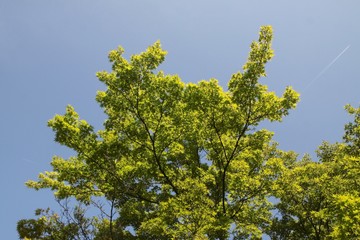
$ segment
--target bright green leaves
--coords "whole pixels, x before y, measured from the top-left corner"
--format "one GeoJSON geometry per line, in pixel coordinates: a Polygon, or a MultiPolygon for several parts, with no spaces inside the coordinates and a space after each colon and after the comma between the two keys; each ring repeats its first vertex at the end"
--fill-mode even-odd
{"type": "Polygon", "coordinates": [[[359,108],[355,108],[350,105],[346,105],[348,106],[345,106],[346,111],[354,117],[354,121],[349,123],[345,125],[345,134],[343,137],[344,141],[348,144],[347,150],[349,154],[353,155],[360,156],[360,106],[359,108]]]}
{"type": "Polygon", "coordinates": [[[261,91],[265,91],[264,90],[263,86],[258,83],[260,77],[266,76],[265,69],[265,64],[272,58],[273,54],[273,50],[271,49],[272,33],[272,28],[268,26],[261,27],[260,34],[258,42],[252,42],[251,47],[247,63],[243,67],[244,73],[237,73],[233,75],[229,83],[229,90],[233,95],[234,101],[239,104],[243,104],[248,101],[253,101],[257,98],[261,91]]]}
{"type": "Polygon", "coordinates": [[[66,113],[62,116],[57,114],[53,119],[48,122],[48,126],[52,128],[55,133],[55,140],[61,144],[66,146],[80,153],[86,151],[90,148],[94,146],[96,139],[96,135],[93,131],[93,127],[84,120],[79,120],[79,117],[72,106],[68,105],[66,109],[66,113]]]}
{"type": "Polygon", "coordinates": [[[148,71],[155,70],[165,59],[167,52],[161,49],[161,46],[159,41],[157,41],[144,52],[138,55],[133,55],[131,58],[131,62],[134,67],[138,69],[146,72],[148,71]]]}
{"type": "MultiPolygon", "coordinates": [[[[359,224],[360,214],[359,210],[360,194],[359,190],[360,172],[359,156],[353,156],[348,154],[348,146],[344,143],[331,144],[324,142],[319,148],[318,152],[319,162],[314,162],[306,158],[292,165],[290,169],[286,170],[278,180],[275,195],[280,201],[276,206],[281,218],[275,218],[273,222],[271,236],[282,239],[303,239],[309,237],[313,239],[358,239],[360,231],[359,224]]],[[[350,149],[354,149],[353,145],[350,149]]]]}
{"type": "Polygon", "coordinates": [[[244,74],[235,74],[229,83],[229,89],[233,92],[235,96],[242,91],[239,89],[242,87],[248,88],[252,88],[256,87],[257,82],[260,77],[266,76],[265,69],[265,65],[273,56],[273,50],[271,49],[272,33],[272,28],[269,26],[265,26],[260,28],[259,39],[256,43],[255,40],[251,45],[251,51],[250,51],[247,63],[243,66],[244,74]],[[238,81],[241,79],[243,81],[238,81]]]}
{"type": "Polygon", "coordinates": [[[266,76],[265,65],[274,55],[271,48],[272,32],[271,27],[261,27],[259,40],[252,43],[249,57],[243,68],[243,73],[235,73],[230,80],[228,91],[224,90],[215,79],[185,84],[177,75],[167,75],[156,69],[164,60],[166,53],[157,41],[145,51],[126,60],[123,56],[124,51],[121,47],[109,53],[109,59],[112,64],[112,72],[98,72],[97,76],[106,86],[105,91],[98,91],[96,98],[107,116],[103,129],[95,133],[90,125],[80,118],[72,107],[68,106],[64,115],[56,115],[48,124],[55,132],[57,142],[75,150],[76,156],[68,159],[54,158],[52,162],[53,171],[40,174],[38,181],[30,181],[26,184],[34,189],[51,188],[58,199],[74,197],[77,201],[99,207],[92,199],[99,196],[105,202],[111,203],[111,217],[93,225],[98,229],[96,239],[106,239],[110,236],[120,236],[125,239],[226,239],[230,237],[259,239],[270,223],[271,207],[268,198],[276,187],[275,181],[283,174],[285,168],[284,161],[288,164],[293,160],[291,154],[279,151],[271,140],[272,132],[255,129],[262,120],[279,121],[295,106],[299,98],[298,94],[289,87],[280,98],[267,90],[266,86],[259,83],[259,78],[266,76]]]}
{"type": "Polygon", "coordinates": [[[214,203],[208,198],[209,194],[209,191],[204,183],[194,179],[188,178],[177,185],[182,192],[186,191],[186,194],[182,194],[175,198],[171,198],[167,201],[161,202],[157,213],[149,219],[144,219],[144,220],[139,230],[140,235],[154,236],[167,236],[172,239],[201,239],[205,234],[211,230],[215,220],[216,211],[214,211],[214,203]]]}
{"type": "MultiPolygon", "coordinates": [[[[89,239],[89,236],[94,235],[98,233],[98,229],[93,228],[94,223],[99,222],[96,218],[92,219],[88,219],[85,215],[85,211],[80,205],[70,208],[63,209],[59,215],[50,211],[50,209],[37,209],[34,214],[39,218],[35,219],[24,219],[19,221],[17,225],[17,229],[19,234],[19,238],[27,240],[34,239],[44,240],[77,239],[89,239]]],[[[66,202],[60,204],[64,207],[68,207],[66,202]]],[[[105,239],[104,237],[99,239],[105,239]]]]}
{"type": "Polygon", "coordinates": [[[125,59],[122,55],[124,53],[124,49],[120,47],[116,50],[111,51],[109,54],[109,59],[113,64],[112,73],[102,72],[98,72],[97,75],[100,81],[104,82],[110,89],[117,91],[125,91],[130,89],[135,86],[145,82],[149,80],[149,77],[153,76],[152,70],[154,70],[165,60],[166,51],[162,50],[161,47],[160,42],[156,42],[155,44],[151,46],[144,52],[138,55],[133,55],[130,62],[125,59]]]}
{"type": "Polygon", "coordinates": [[[355,196],[348,194],[344,195],[339,195],[335,196],[334,202],[335,202],[334,210],[337,219],[337,223],[334,227],[333,231],[330,236],[337,239],[358,239],[360,236],[360,195],[355,196]]]}
{"type": "Polygon", "coordinates": [[[273,50],[271,49],[272,33],[272,28],[268,26],[261,27],[259,40],[252,43],[250,52],[247,63],[243,67],[244,73],[239,72],[233,75],[229,82],[229,90],[232,95],[233,102],[237,104],[242,111],[254,115],[251,120],[254,125],[265,119],[273,121],[280,121],[282,117],[288,114],[288,110],[294,108],[299,100],[299,94],[294,91],[291,87],[288,87],[281,98],[277,97],[273,92],[267,92],[267,86],[259,83],[259,79],[266,76],[265,65],[273,56],[273,50]]]}
{"type": "Polygon", "coordinates": [[[75,197],[79,201],[83,203],[89,204],[92,197],[97,196],[101,196],[104,194],[96,189],[95,183],[91,179],[92,171],[87,164],[75,157],[69,158],[67,161],[59,157],[54,157],[51,163],[53,170],[52,172],[39,173],[39,181],[28,181],[26,184],[27,186],[38,190],[42,188],[49,188],[53,190],[56,198],[60,199],[64,199],[70,197],[75,197]]]}

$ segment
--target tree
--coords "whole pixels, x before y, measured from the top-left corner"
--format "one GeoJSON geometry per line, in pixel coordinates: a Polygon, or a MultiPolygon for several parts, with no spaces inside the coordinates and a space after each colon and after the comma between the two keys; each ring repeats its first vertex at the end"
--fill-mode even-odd
{"type": "MultiPolygon", "coordinates": [[[[299,95],[288,86],[280,98],[258,80],[265,75],[265,64],[274,56],[271,48],[272,30],[269,25],[260,28],[259,40],[252,43],[250,53],[242,72],[233,74],[228,85],[228,91],[224,91],[215,79],[185,84],[177,75],[168,75],[156,69],[164,60],[166,53],[157,42],[140,55],[133,55],[129,61],[122,56],[124,51],[121,47],[108,53],[113,72],[98,72],[97,76],[107,87],[106,91],[98,91],[96,98],[108,118],[104,121],[104,129],[96,132],[92,126],[80,118],[72,106],[67,106],[65,115],[57,115],[47,124],[55,131],[55,141],[74,150],[77,154],[67,160],[55,155],[51,163],[53,170],[40,174],[37,181],[28,181],[26,186],[36,189],[51,188],[58,200],[74,199],[80,204],[98,207],[105,217],[89,217],[92,230],[83,235],[77,234],[76,239],[226,239],[231,236],[235,239],[251,238],[259,239],[271,222],[271,204],[268,199],[275,181],[285,169],[284,161],[292,154],[280,151],[271,139],[273,134],[266,130],[256,128],[263,120],[279,121],[298,103],[299,95]]],[[[20,220],[17,228],[22,238],[27,236],[36,225],[23,224],[20,220]]],[[[40,231],[36,238],[45,239],[46,233],[40,231]]],[[[49,226],[57,230],[58,223],[49,226]]]]}
{"type": "Polygon", "coordinates": [[[360,185],[359,187],[360,176],[360,108],[354,108],[349,105],[345,109],[352,115],[354,115],[354,121],[345,125],[345,134],[342,143],[329,144],[325,142],[319,147],[318,152],[319,161],[315,162],[306,157],[299,162],[295,162],[285,171],[281,177],[276,180],[278,184],[275,195],[280,200],[276,207],[278,212],[278,217],[274,218],[270,233],[273,239],[360,239],[360,185]]]}

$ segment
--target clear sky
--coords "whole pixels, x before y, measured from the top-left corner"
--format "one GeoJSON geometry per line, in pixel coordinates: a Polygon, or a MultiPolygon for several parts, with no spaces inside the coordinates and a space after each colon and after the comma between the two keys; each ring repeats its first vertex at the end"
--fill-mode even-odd
{"type": "Polygon", "coordinates": [[[161,40],[163,47],[169,54],[161,68],[168,73],[176,73],[186,82],[196,82],[203,79],[217,78],[225,88],[232,73],[238,71],[246,60],[251,41],[257,39],[259,27],[263,25],[272,25],[274,29],[274,41],[275,57],[267,66],[268,77],[261,80],[279,94],[289,84],[301,93],[301,103],[282,123],[265,123],[264,126],[275,132],[275,139],[283,150],[294,150],[301,154],[308,153],[315,157],[314,151],[323,140],[333,142],[341,140],[344,124],[350,120],[343,108],[346,102],[358,106],[360,101],[359,57],[360,53],[360,0],[304,0],[300,1],[278,0],[271,1],[265,0],[244,1],[234,0],[217,1],[213,0],[128,0],[0,0],[0,185],[1,189],[0,206],[0,239],[17,239],[16,223],[19,219],[32,217],[36,208],[57,206],[50,191],[36,191],[25,188],[24,182],[29,179],[35,179],[40,171],[51,170],[49,163],[53,155],[70,156],[71,152],[55,143],[52,131],[46,127],[47,121],[57,113],[64,113],[66,104],[72,104],[81,116],[98,129],[102,127],[104,116],[94,99],[97,90],[104,88],[95,77],[95,71],[111,69],[106,56],[108,51],[122,45],[126,51],[126,56],[140,52],[157,40],[161,40]]]}

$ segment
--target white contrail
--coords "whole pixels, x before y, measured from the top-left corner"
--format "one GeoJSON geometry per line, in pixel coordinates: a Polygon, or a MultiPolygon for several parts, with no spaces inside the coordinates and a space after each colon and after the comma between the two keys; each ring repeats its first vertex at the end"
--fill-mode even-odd
{"type": "Polygon", "coordinates": [[[350,47],[350,45],[348,45],[345,49],[338,54],[326,67],[308,84],[304,90],[306,90],[308,88],[317,80],[334,64],[350,47]]]}
{"type": "Polygon", "coordinates": [[[31,164],[36,164],[38,163],[27,158],[23,158],[22,160],[31,164]]]}

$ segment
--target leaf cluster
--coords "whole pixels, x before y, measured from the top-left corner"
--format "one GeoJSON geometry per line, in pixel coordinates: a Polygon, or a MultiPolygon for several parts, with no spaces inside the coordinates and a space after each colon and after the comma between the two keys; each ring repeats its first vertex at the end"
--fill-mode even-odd
{"type": "Polygon", "coordinates": [[[61,215],[47,210],[36,210],[36,219],[23,219],[18,222],[18,231],[20,238],[27,239],[259,239],[266,233],[274,239],[358,239],[360,234],[359,166],[360,156],[360,110],[350,106],[345,107],[355,120],[345,126],[344,142],[335,144],[323,143],[318,150],[319,161],[312,161],[308,155],[299,160],[294,152],[282,152],[272,139],[273,133],[258,126],[263,121],[281,121],[298,102],[300,95],[288,86],[280,97],[259,81],[266,76],[266,64],[273,56],[271,45],[273,32],[269,25],[260,28],[258,41],[252,42],[248,59],[242,70],[232,75],[225,91],[216,79],[204,80],[197,83],[185,83],[176,75],[168,75],[157,69],[167,55],[158,41],[142,53],[131,56],[128,60],[123,57],[124,49],[120,47],[108,53],[113,70],[96,73],[99,80],[105,84],[106,89],[97,93],[96,99],[106,115],[103,130],[96,131],[69,105],[63,115],[57,115],[47,123],[55,134],[55,141],[73,150],[75,155],[67,159],[55,155],[51,162],[52,170],[39,174],[38,180],[26,182],[27,186],[36,190],[50,188],[62,207],[61,215]],[[96,209],[97,213],[88,213],[86,209],[96,209]],[[75,205],[66,204],[70,198],[75,205]]]}

